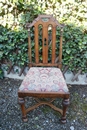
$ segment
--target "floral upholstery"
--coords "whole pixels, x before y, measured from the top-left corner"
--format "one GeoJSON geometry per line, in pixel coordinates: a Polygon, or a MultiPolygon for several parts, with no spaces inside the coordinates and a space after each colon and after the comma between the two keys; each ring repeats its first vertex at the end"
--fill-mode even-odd
{"type": "Polygon", "coordinates": [[[45,91],[50,92],[66,92],[64,93],[68,92],[68,89],[62,74],[61,70],[58,68],[50,68],[44,67],[46,68],[40,67],[31,67],[28,72],[23,81],[19,89],[21,91],[36,91],[47,92],[45,91]]]}

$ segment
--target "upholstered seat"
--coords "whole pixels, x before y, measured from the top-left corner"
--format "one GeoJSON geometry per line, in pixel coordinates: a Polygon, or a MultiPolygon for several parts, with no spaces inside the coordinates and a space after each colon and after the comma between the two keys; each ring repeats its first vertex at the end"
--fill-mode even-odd
{"type": "Polygon", "coordinates": [[[56,93],[60,92],[64,93],[68,92],[68,89],[62,74],[60,69],[59,68],[55,68],[49,67],[50,68],[46,67],[45,68],[43,67],[31,67],[22,83],[19,89],[19,91],[24,91],[22,92],[26,91],[24,92],[28,91],[32,91],[36,92],[34,91],[47,92],[45,91],[50,92],[58,92],[56,93]]]}

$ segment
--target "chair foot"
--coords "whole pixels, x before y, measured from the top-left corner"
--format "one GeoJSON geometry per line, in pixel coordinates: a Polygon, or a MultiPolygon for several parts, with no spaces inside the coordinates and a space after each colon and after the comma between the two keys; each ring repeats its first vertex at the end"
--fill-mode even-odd
{"type": "Polygon", "coordinates": [[[24,122],[27,122],[28,120],[26,116],[23,116],[22,119],[24,122]]]}
{"type": "Polygon", "coordinates": [[[67,121],[66,122],[66,117],[62,117],[60,120],[61,123],[65,124],[67,121]]]}

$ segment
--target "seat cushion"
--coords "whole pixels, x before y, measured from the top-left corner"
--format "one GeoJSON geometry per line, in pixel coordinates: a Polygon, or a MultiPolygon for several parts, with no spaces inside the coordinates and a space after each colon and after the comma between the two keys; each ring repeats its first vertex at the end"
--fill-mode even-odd
{"type": "Polygon", "coordinates": [[[45,91],[50,92],[64,92],[64,93],[68,92],[68,89],[65,81],[62,74],[61,70],[59,68],[45,67],[46,68],[42,67],[31,67],[28,72],[23,81],[19,89],[21,91],[36,91],[47,92],[45,91]]]}

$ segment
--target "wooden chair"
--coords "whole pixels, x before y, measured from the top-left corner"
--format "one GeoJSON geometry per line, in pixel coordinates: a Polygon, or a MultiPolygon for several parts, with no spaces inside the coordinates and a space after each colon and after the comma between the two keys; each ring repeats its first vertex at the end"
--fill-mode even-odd
{"type": "Polygon", "coordinates": [[[18,93],[19,103],[21,107],[23,120],[27,122],[27,118],[26,114],[30,111],[38,107],[39,106],[44,104],[49,106],[55,110],[61,113],[62,116],[61,121],[62,123],[66,123],[66,110],[69,104],[69,91],[66,84],[61,71],[62,63],[62,25],[58,23],[58,21],[51,15],[39,15],[32,23],[28,25],[28,30],[29,34],[28,38],[29,52],[29,66],[30,68],[21,85],[19,88],[18,93]],[[35,63],[32,62],[31,49],[30,30],[30,29],[33,25],[34,26],[34,30],[35,38],[34,37],[35,45],[35,63]],[[28,108],[25,108],[25,102],[24,98],[28,96],[29,97],[34,97],[38,103],[28,108]],[[57,27],[60,27],[61,29],[60,33],[59,52],[59,56],[57,57],[55,53],[56,53],[56,49],[58,53],[58,49],[56,46],[56,31],[57,27]],[[55,98],[61,98],[63,99],[62,106],[63,104],[63,108],[62,109],[58,108],[52,104],[55,98]],[[40,53],[39,50],[39,26],[42,26],[42,53],[40,53]],[[51,46],[52,52],[51,59],[51,63],[48,62],[48,58],[49,46],[51,46]],[[48,34],[50,29],[48,29],[49,27],[50,26],[52,30],[51,37],[52,38],[49,38],[49,36],[48,34]],[[50,101],[41,101],[41,98],[50,98],[50,101]],[[42,54],[42,60],[40,60],[39,56],[41,55],[42,54]],[[48,39],[52,39],[50,40],[48,39]],[[50,41],[50,43],[48,42],[50,41]],[[57,60],[58,58],[58,62],[57,60]]]}

